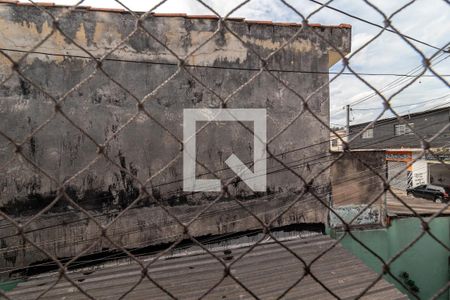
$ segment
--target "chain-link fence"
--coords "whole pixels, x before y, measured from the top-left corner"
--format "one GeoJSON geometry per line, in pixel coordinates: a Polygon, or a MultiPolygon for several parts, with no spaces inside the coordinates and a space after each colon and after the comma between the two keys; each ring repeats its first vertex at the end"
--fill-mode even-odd
{"type": "MultiPolygon", "coordinates": [[[[154,264],[189,240],[218,263],[223,270],[215,284],[206,288],[201,297],[206,297],[225,280],[232,280],[246,291],[245,298],[260,298],[232,269],[269,238],[296,258],[304,271],[287,290],[279,290],[279,298],[288,297],[290,291],[306,280],[313,280],[333,298],[342,297],[314,274],[314,264],[346,239],[351,239],[374,257],[383,268],[375,279],[367,280],[356,298],[366,296],[383,277],[389,275],[396,285],[410,291],[412,287],[390,269],[393,263],[425,236],[430,237],[448,252],[450,247],[430,230],[430,223],[449,209],[449,203],[435,206],[426,218],[391,185],[416,163],[428,156],[450,173],[450,166],[443,156],[436,153],[434,141],[448,135],[450,124],[447,118],[432,135],[426,136],[392,105],[392,101],[426,75],[448,88],[448,81],[433,68],[433,64],[444,56],[449,46],[448,41],[427,57],[418,46],[419,40],[403,34],[392,19],[416,3],[410,0],[388,15],[370,1],[361,1],[367,9],[375,10],[384,21],[377,34],[350,51],[350,25],[324,26],[308,23],[318,12],[333,8],[333,1],[321,2],[307,15],[288,1],[279,1],[280,7],[302,21],[297,24],[243,21],[234,17],[252,1],[244,1],[222,16],[206,1],[195,1],[212,16],[163,15],[153,13],[168,1],[162,1],[144,13],[133,12],[123,3],[116,0],[122,11],[87,9],[81,1],[71,6],[61,7],[30,1],[27,5],[2,1],[1,96],[2,198],[2,234],[3,274],[19,273],[33,265],[54,265],[60,274],[37,297],[43,297],[63,280],[87,298],[95,298],[68,272],[81,258],[113,249],[138,265],[142,271],[139,281],[131,283],[120,298],[129,297],[142,281],[149,280],[169,298],[178,297],[151,275],[154,264]],[[386,32],[402,40],[421,58],[421,66],[413,73],[405,75],[408,80],[391,84],[398,89],[388,96],[384,89],[377,88],[352,66],[352,59],[386,32]],[[360,240],[353,230],[359,218],[374,207],[386,210],[385,196],[395,200],[411,215],[419,219],[422,226],[420,234],[387,260],[360,240]],[[367,88],[383,106],[379,113],[355,133],[343,134],[330,124],[329,85],[343,76],[352,76],[367,88]],[[360,155],[353,142],[372,137],[378,123],[389,111],[407,138],[421,144],[415,155],[387,175],[386,166],[372,164],[360,155]],[[306,260],[273,233],[275,227],[298,223],[328,223],[330,217],[338,223],[343,232],[335,241],[306,260]],[[340,194],[351,188],[360,187],[375,179],[382,187],[370,192],[350,219],[343,216],[333,203],[330,180],[333,168],[349,158],[360,167],[350,177],[342,177],[340,194]],[[210,250],[200,235],[231,233],[256,229],[263,231],[259,238],[231,261],[210,250]],[[166,243],[149,261],[130,249],[166,243]],[[245,164],[235,157],[223,163],[221,148],[227,148],[247,160],[245,164]],[[329,154],[330,133],[342,144],[343,152],[329,154]],[[327,69],[338,61],[343,64],[329,77],[327,69]],[[134,223],[140,212],[149,222],[134,223]],[[229,210],[234,210],[235,220],[224,217],[229,210]],[[262,131],[257,118],[268,119],[262,131]],[[27,28],[26,32],[18,32],[16,26],[27,28]],[[101,185],[109,187],[102,191],[94,191],[101,185]],[[140,155],[146,159],[134,159],[133,155],[140,155]],[[188,124],[189,112],[195,115],[188,124]],[[257,111],[253,117],[248,110],[257,111]]],[[[434,294],[435,300],[448,291],[447,284],[434,294]]],[[[4,291],[2,297],[15,299],[4,291]]]]}

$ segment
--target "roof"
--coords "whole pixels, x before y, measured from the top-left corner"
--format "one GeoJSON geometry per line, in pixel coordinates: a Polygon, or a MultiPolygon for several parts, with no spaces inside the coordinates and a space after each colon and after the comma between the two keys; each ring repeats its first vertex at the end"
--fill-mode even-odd
{"type": "MultiPolygon", "coordinates": [[[[321,252],[331,248],[332,249],[311,265],[311,273],[341,298],[354,298],[376,279],[377,275],[341,246],[331,247],[336,242],[328,236],[318,235],[283,241],[285,245],[308,263],[318,256],[321,252]]],[[[257,246],[232,265],[231,273],[258,297],[265,299],[277,298],[303,275],[303,265],[295,256],[279,245],[270,241],[257,246]]],[[[157,260],[149,270],[149,276],[177,298],[188,299],[197,299],[210,288],[219,282],[224,273],[224,266],[210,255],[203,252],[198,254],[193,253],[177,257],[168,257],[157,260]]],[[[135,263],[107,267],[90,271],[82,270],[70,272],[69,276],[80,285],[80,287],[96,299],[117,299],[138,282],[141,275],[141,268],[135,263]]],[[[14,299],[35,299],[37,295],[49,288],[51,290],[42,298],[51,299],[83,298],[79,290],[63,279],[51,288],[49,287],[58,279],[58,274],[49,274],[33,278],[18,285],[17,289],[7,294],[14,299]]],[[[282,299],[335,299],[328,292],[308,275],[282,299]]],[[[252,298],[244,289],[229,277],[227,277],[208,294],[208,299],[247,299],[252,298]]],[[[364,299],[408,299],[401,293],[391,284],[381,278],[365,295],[364,299]]],[[[165,299],[170,298],[146,278],[125,298],[130,299],[165,299]]],[[[249,245],[229,251],[226,255],[224,249],[212,251],[229,263],[249,249],[249,245]]],[[[153,257],[147,257],[146,263],[153,257]]]]}
{"type": "MultiPolygon", "coordinates": [[[[446,111],[450,111],[450,106],[446,106],[446,107],[436,109],[432,109],[418,112],[414,113],[406,114],[401,115],[400,117],[406,117],[406,119],[408,119],[419,116],[424,115],[426,115],[434,113],[446,111]]],[[[387,118],[378,120],[375,124],[375,126],[379,124],[380,123],[388,123],[392,121],[397,121],[397,117],[390,117],[392,118],[387,118]]],[[[367,122],[351,125],[350,128],[357,127],[362,127],[367,125],[371,123],[371,121],[370,121],[368,122],[367,122]]]]}
{"type": "MultiPolygon", "coordinates": [[[[260,24],[264,25],[285,26],[291,26],[298,27],[303,25],[301,23],[281,22],[276,22],[261,20],[247,20],[243,18],[227,18],[227,20],[234,21],[243,22],[249,24],[260,24]]],[[[213,19],[217,20],[220,18],[215,15],[189,15],[181,13],[152,13],[151,15],[155,17],[182,17],[188,19],[213,19]]],[[[46,2],[36,2],[36,5],[29,2],[21,2],[13,0],[0,0],[0,4],[14,4],[20,6],[32,6],[49,7],[68,8],[73,6],[63,5],[58,5],[54,3],[46,2]]],[[[103,12],[122,13],[129,13],[126,9],[108,8],[101,8],[86,6],[79,6],[75,9],[79,10],[83,10],[103,12]]],[[[311,23],[307,25],[310,27],[329,28],[343,28],[350,29],[352,25],[348,24],[330,25],[324,25],[315,23],[311,23]]],[[[135,12],[138,13],[145,13],[143,12],[135,12]]]]}

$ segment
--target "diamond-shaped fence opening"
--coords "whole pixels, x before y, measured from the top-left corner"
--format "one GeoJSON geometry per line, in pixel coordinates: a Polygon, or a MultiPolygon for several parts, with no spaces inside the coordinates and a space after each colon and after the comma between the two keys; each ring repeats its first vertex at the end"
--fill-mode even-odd
{"type": "MultiPolygon", "coordinates": [[[[442,232],[449,209],[450,165],[448,75],[442,71],[448,57],[449,41],[436,46],[408,33],[420,4],[417,0],[394,5],[359,0],[353,13],[339,7],[337,2],[308,0],[301,4],[285,1],[246,1],[223,4],[199,0],[190,2],[202,15],[159,13],[176,2],[163,0],[144,12],[136,12],[125,2],[114,0],[115,9],[94,9],[82,1],[69,6],[30,2],[0,1],[0,192],[0,279],[20,283],[12,292],[0,292],[7,299],[50,298],[68,295],[96,299],[109,295],[118,298],[187,299],[264,298],[403,298],[442,297],[448,293],[448,277],[424,288],[421,276],[402,270],[431,240],[434,245],[428,252],[447,258],[450,243],[442,232]],[[394,55],[407,57],[416,66],[408,72],[400,72],[405,63],[400,60],[394,72],[380,73],[390,53],[369,54],[384,41],[397,45],[403,52],[394,55]],[[398,105],[396,102],[423,81],[431,99],[398,105]],[[315,24],[315,20],[329,20],[332,15],[357,23],[334,26],[315,24]],[[238,15],[271,16],[284,22],[245,20],[238,15]],[[364,232],[375,227],[374,241],[368,239],[364,232]],[[345,117],[334,108],[348,103],[345,117]],[[364,32],[357,26],[362,24],[371,28],[364,32]],[[356,116],[364,121],[354,125],[356,116]],[[325,237],[325,231],[336,239],[325,237]]],[[[449,11],[448,1],[436,1],[436,6],[449,11]]]]}

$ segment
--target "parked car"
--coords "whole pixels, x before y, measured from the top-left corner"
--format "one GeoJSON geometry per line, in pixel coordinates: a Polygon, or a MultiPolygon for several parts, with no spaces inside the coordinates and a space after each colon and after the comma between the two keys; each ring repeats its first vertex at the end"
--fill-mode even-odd
{"type": "Polygon", "coordinates": [[[449,200],[450,188],[448,187],[444,187],[428,184],[424,185],[420,185],[413,188],[411,188],[407,189],[407,195],[411,194],[415,197],[428,199],[438,203],[448,202],[450,199],[449,200]]]}

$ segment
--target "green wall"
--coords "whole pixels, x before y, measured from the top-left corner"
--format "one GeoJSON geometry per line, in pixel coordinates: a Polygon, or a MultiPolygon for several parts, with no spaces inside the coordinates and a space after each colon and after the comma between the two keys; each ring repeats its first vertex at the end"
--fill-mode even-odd
{"type": "Polygon", "coordinates": [[[6,292],[8,292],[14,289],[19,283],[23,281],[24,280],[11,280],[13,281],[0,282],[0,289],[6,292]]]}
{"type": "MultiPolygon", "coordinates": [[[[403,282],[409,280],[410,286],[416,286],[419,290],[417,293],[420,299],[428,299],[433,296],[436,292],[446,285],[449,280],[449,257],[450,253],[442,246],[433,239],[430,235],[426,234],[416,243],[391,264],[391,271],[397,278],[403,282]],[[404,271],[408,274],[408,279],[401,279],[401,273],[405,275],[404,271]]],[[[421,221],[417,218],[405,218],[401,219],[395,219],[391,222],[391,226],[386,229],[362,230],[352,231],[353,235],[386,261],[394,256],[418,236],[422,232],[421,221]]],[[[346,248],[363,261],[371,268],[380,274],[382,268],[382,264],[375,256],[365,249],[347,234],[340,243],[346,248]]],[[[431,232],[438,238],[448,247],[450,247],[450,217],[439,217],[430,222],[431,232]]],[[[407,291],[390,276],[384,277],[404,292],[407,291]]],[[[336,238],[342,235],[342,232],[335,232],[331,231],[331,236],[336,238]]],[[[449,294],[447,290],[439,299],[449,299],[449,294]]]]}

